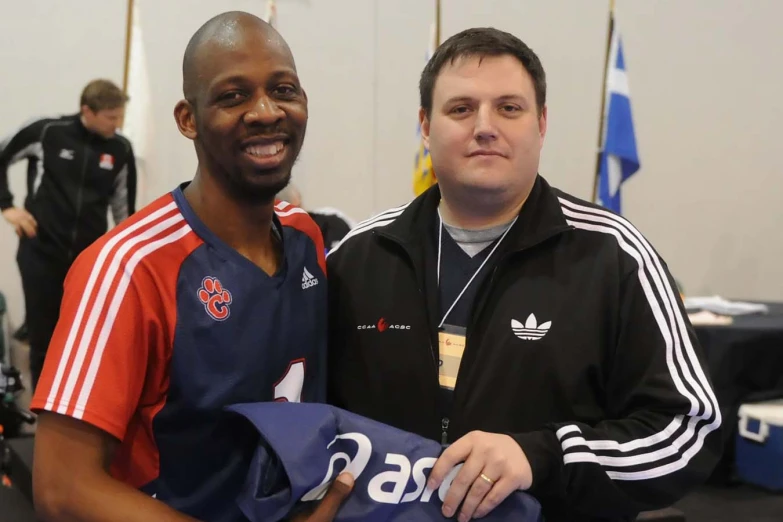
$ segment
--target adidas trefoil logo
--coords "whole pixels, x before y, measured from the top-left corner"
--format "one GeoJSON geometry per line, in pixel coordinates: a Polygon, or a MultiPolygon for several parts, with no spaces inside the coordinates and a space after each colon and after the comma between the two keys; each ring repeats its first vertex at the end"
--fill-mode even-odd
{"type": "Polygon", "coordinates": [[[308,271],[305,266],[303,273],[302,280],[302,289],[306,289],[314,286],[318,284],[319,280],[308,271]]]}
{"type": "Polygon", "coordinates": [[[535,315],[531,313],[528,317],[524,325],[519,321],[512,319],[511,322],[511,326],[514,334],[520,339],[534,341],[542,339],[550,329],[552,322],[548,321],[538,325],[535,315]]]}

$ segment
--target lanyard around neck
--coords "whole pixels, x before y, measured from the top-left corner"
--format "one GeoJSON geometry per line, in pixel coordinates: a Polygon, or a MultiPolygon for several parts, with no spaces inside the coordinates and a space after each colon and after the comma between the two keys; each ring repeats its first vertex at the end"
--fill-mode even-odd
{"type": "MultiPolygon", "coordinates": [[[[516,217],[509,225],[488,255],[471,277],[444,315],[439,323],[438,328],[442,327],[446,319],[472,282],[481,271],[510,230],[516,221],[516,217]]],[[[439,289],[440,287],[440,276],[442,245],[442,234],[444,227],[440,209],[438,209],[439,224],[438,243],[437,274],[437,283],[439,289]]]]}

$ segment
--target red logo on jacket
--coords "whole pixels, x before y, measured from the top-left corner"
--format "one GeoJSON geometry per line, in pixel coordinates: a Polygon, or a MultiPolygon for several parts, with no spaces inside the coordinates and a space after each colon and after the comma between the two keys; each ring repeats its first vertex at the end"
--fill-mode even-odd
{"type": "Polygon", "coordinates": [[[114,167],[114,159],[112,155],[108,154],[101,154],[100,158],[99,165],[102,169],[108,170],[112,170],[114,167]]]}
{"type": "Polygon", "coordinates": [[[225,290],[219,280],[214,277],[208,276],[203,279],[201,288],[197,292],[198,298],[204,305],[206,312],[214,319],[218,321],[222,321],[228,318],[230,314],[230,310],[229,305],[232,301],[231,293],[227,290],[225,290]]]}
{"type": "Polygon", "coordinates": [[[380,318],[380,319],[377,324],[377,330],[381,332],[385,331],[388,327],[388,323],[386,322],[384,318],[380,318]]]}

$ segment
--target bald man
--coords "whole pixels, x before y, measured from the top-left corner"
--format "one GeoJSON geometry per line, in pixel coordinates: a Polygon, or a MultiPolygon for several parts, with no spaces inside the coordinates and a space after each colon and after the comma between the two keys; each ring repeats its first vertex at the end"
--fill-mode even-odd
{"type": "MultiPolygon", "coordinates": [[[[183,98],[173,112],[181,134],[193,141],[199,164],[194,178],[146,207],[91,246],[76,261],[67,278],[62,310],[32,406],[39,413],[33,482],[37,513],[48,521],[247,521],[237,503],[258,438],[251,426],[224,410],[230,404],[272,401],[323,401],[325,388],[326,302],[323,243],[317,226],[304,211],[274,201],[274,195],[286,186],[303,142],[307,121],[307,98],[299,80],[291,51],[278,33],[263,21],[247,13],[229,12],[211,19],[194,34],[183,57],[183,98]]],[[[295,519],[330,521],[351,485],[351,478],[343,476],[312,515],[298,515],[295,519]]]]}

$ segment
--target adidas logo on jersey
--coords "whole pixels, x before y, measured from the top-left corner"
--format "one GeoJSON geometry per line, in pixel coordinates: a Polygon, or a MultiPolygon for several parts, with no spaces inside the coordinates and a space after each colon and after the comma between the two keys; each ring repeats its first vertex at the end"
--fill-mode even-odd
{"type": "MultiPolygon", "coordinates": [[[[437,460],[435,457],[424,457],[412,463],[404,454],[387,453],[383,461],[389,468],[374,474],[370,479],[367,486],[367,494],[375,502],[389,504],[398,504],[416,501],[429,503],[435,491],[426,487],[426,483],[429,472],[437,460]]],[[[323,499],[329,486],[338,474],[337,461],[343,461],[344,465],[343,471],[350,472],[357,480],[368,465],[372,454],[372,442],[365,434],[356,432],[338,435],[327,446],[333,453],[321,484],[308,492],[302,498],[303,503],[323,499]]],[[[449,472],[437,490],[437,497],[442,503],[453,481],[463,464],[459,463],[449,472]]]]}
{"type": "Polygon", "coordinates": [[[548,332],[551,327],[552,322],[548,321],[538,325],[535,315],[531,313],[528,317],[524,325],[519,321],[512,319],[511,322],[511,327],[514,334],[520,339],[534,341],[542,339],[548,332]]]}
{"type": "Polygon", "coordinates": [[[302,289],[306,289],[314,286],[318,284],[319,280],[308,271],[305,266],[303,273],[302,280],[302,289]]]}

